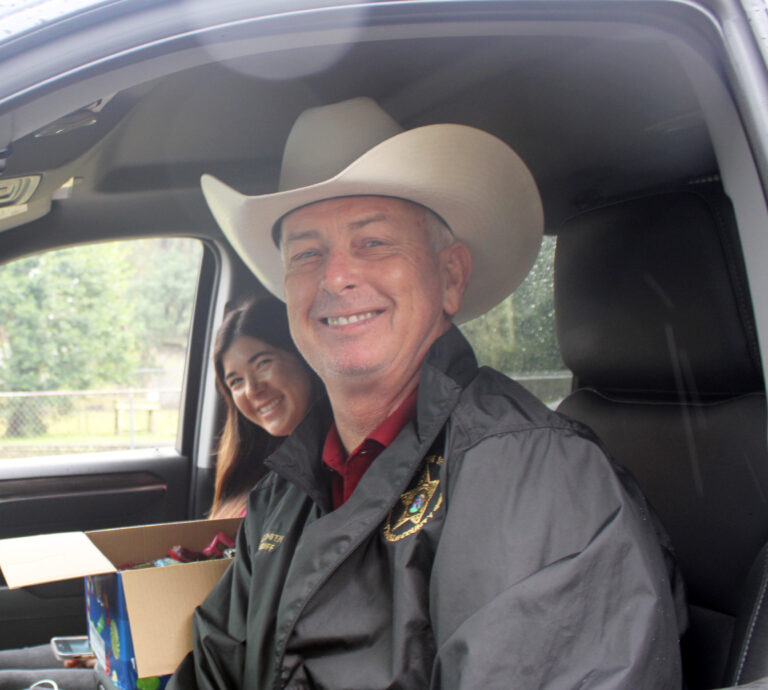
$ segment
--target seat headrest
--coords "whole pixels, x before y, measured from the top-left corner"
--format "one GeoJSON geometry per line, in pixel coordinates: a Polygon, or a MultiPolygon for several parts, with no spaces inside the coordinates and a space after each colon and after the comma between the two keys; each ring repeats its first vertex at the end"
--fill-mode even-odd
{"type": "Polygon", "coordinates": [[[653,391],[668,395],[725,396],[763,389],[759,352],[741,252],[731,205],[724,194],[684,190],[639,198],[603,207],[567,221],[558,237],[555,265],[555,308],[558,337],[563,359],[581,384],[608,391],[653,391]]]}

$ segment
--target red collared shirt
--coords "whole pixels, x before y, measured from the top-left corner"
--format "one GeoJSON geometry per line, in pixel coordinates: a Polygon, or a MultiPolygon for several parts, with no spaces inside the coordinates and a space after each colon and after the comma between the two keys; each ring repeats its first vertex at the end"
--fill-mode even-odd
{"type": "Polygon", "coordinates": [[[351,495],[363,475],[373,462],[394,439],[402,429],[416,415],[417,395],[417,387],[392,414],[388,417],[347,457],[335,424],[330,427],[322,452],[322,461],[334,472],[331,486],[333,507],[335,509],[342,505],[351,495]]]}

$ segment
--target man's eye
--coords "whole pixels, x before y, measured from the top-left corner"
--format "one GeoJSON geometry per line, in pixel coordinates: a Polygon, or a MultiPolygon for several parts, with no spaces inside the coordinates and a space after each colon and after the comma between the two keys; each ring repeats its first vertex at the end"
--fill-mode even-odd
{"type": "Polygon", "coordinates": [[[315,249],[309,249],[295,254],[292,256],[291,261],[293,263],[300,262],[306,260],[311,259],[319,255],[319,251],[315,249]]]}
{"type": "Polygon", "coordinates": [[[368,239],[363,242],[363,246],[367,248],[382,246],[385,244],[382,240],[374,239],[368,239]]]}

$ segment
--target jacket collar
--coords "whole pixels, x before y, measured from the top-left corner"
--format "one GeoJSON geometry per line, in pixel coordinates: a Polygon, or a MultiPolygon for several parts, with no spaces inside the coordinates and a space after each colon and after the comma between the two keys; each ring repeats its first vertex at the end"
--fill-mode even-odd
{"type": "MultiPolygon", "coordinates": [[[[420,444],[431,443],[436,439],[456,404],[462,391],[477,373],[477,363],[471,347],[456,326],[452,325],[444,334],[433,343],[425,358],[420,379],[417,408],[416,433],[420,444]]],[[[268,467],[303,490],[326,512],[331,510],[330,487],[330,473],[321,460],[321,453],[324,441],[333,420],[328,396],[324,396],[312,406],[307,416],[297,428],[265,462],[268,467]]]]}
{"type": "Polygon", "coordinates": [[[471,347],[457,327],[453,324],[430,348],[425,358],[420,379],[417,415],[417,431],[419,439],[435,438],[444,425],[461,392],[476,375],[478,368],[477,362],[471,347]]]}

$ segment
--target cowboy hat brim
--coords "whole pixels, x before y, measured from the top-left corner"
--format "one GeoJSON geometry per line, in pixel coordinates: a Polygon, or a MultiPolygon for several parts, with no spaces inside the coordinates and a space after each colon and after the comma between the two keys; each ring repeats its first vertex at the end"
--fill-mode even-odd
{"type": "Polygon", "coordinates": [[[462,125],[437,124],[404,131],[376,145],[332,178],[316,184],[266,195],[250,196],[240,193],[211,175],[203,175],[201,181],[204,195],[215,218],[233,247],[266,288],[284,301],[282,256],[272,237],[274,224],[292,210],[321,200],[354,195],[394,197],[412,201],[431,209],[447,223],[456,238],[469,246],[473,261],[473,271],[456,322],[463,322],[481,315],[507,297],[522,281],[535,261],[543,233],[543,215],[540,197],[531,173],[516,153],[503,142],[486,132],[462,125]]]}

